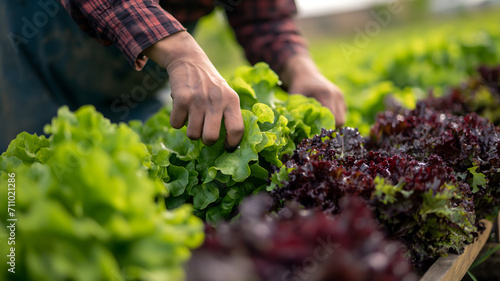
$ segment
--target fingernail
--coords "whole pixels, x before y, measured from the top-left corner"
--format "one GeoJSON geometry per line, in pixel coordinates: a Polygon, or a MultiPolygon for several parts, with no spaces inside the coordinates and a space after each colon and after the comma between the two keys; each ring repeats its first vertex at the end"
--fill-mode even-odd
{"type": "Polygon", "coordinates": [[[239,149],[239,145],[235,146],[230,146],[226,143],[228,142],[224,142],[224,147],[225,151],[226,151],[230,153],[234,152],[238,147],[239,149]]]}

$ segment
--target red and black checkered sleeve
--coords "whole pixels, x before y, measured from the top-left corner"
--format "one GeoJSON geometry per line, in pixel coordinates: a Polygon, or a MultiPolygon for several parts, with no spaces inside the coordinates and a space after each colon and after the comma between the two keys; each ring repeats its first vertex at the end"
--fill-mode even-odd
{"type": "Polygon", "coordinates": [[[179,31],[185,30],[183,26],[170,14],[160,7],[157,0],[117,0],[113,1],[103,0],[59,0],[63,6],[80,26],[85,31],[103,43],[114,43],[124,53],[130,63],[138,70],[143,68],[148,58],[141,56],[142,51],[163,38],[179,31]]]}
{"type": "Polygon", "coordinates": [[[262,61],[267,62],[273,70],[280,73],[286,61],[295,54],[308,52],[305,41],[301,36],[294,18],[297,12],[296,6],[294,0],[220,0],[216,2],[225,9],[229,22],[234,29],[237,40],[243,47],[248,60],[253,64],[262,61]]]}

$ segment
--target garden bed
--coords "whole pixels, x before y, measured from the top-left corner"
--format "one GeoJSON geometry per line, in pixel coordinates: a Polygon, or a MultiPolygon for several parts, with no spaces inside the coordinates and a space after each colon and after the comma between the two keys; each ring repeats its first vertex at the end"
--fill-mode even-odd
{"type": "MultiPolygon", "coordinates": [[[[397,108],[378,114],[367,138],[355,128],[328,129],[334,126],[334,116],[316,101],[300,95],[287,95],[280,91],[278,77],[264,64],[239,69],[230,84],[240,96],[245,133],[239,147],[232,153],[225,150],[222,137],[213,147],[187,139],[185,128],[177,130],[169,126],[170,111],[164,108],[145,123],[112,124],[92,107],[84,107],[73,113],[61,107],[58,116],[44,129],[48,137],[21,133],[0,157],[0,185],[5,186],[13,182],[19,187],[15,214],[21,218],[16,233],[18,268],[28,268],[12,280],[108,280],[123,272],[125,280],[185,280],[185,267],[188,281],[306,280],[311,281],[460,280],[464,276],[489,236],[492,226],[487,220],[478,230],[476,220],[496,218],[500,201],[500,130],[492,121],[490,106],[497,110],[499,68],[482,68],[481,77],[441,98],[432,98],[419,102],[414,109],[397,108]],[[466,96],[483,102],[473,108],[466,96]],[[68,256],[82,257],[73,263],[66,263],[68,256]],[[423,278],[414,272],[427,271],[423,278]],[[463,253],[442,258],[450,253],[463,253]]],[[[7,221],[6,213],[0,213],[0,221],[7,221]]],[[[2,226],[0,236],[8,235],[2,226]]]]}
{"type": "Polygon", "coordinates": [[[467,246],[466,247],[463,254],[459,255],[455,254],[451,254],[447,257],[442,257],[437,260],[422,277],[419,281],[437,281],[460,280],[465,276],[468,270],[483,248],[490,235],[492,228],[492,222],[485,220],[480,221],[484,224],[485,229],[479,236],[474,243],[467,246]]]}

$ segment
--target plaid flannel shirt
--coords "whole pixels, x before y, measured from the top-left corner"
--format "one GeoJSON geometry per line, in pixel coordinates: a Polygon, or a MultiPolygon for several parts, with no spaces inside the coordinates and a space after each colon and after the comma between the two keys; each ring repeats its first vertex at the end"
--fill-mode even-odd
{"type": "Polygon", "coordinates": [[[194,22],[211,12],[216,5],[222,6],[226,12],[229,22],[234,29],[237,40],[243,47],[248,60],[253,64],[260,61],[265,61],[276,71],[280,71],[287,59],[294,54],[307,52],[306,44],[300,35],[296,24],[293,18],[297,10],[293,0],[127,0],[59,0],[63,6],[82,29],[104,44],[116,44],[125,55],[130,63],[138,70],[142,69],[148,59],[140,54],[143,50],[165,37],[186,29],[180,24],[194,22]]]}

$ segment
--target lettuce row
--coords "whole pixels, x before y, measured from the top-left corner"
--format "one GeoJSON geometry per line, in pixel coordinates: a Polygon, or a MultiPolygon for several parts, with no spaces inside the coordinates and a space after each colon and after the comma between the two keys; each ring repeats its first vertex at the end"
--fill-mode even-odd
{"type": "MultiPolygon", "coordinates": [[[[148,177],[148,167],[152,166],[151,158],[145,145],[140,142],[140,138],[126,124],[114,125],[91,107],[83,107],[73,114],[64,106],[50,125],[46,125],[45,132],[52,135],[48,138],[22,133],[11,143],[7,151],[0,156],[0,185],[7,187],[8,173],[16,173],[16,245],[16,274],[10,274],[5,267],[7,263],[1,262],[2,278],[13,280],[184,280],[183,264],[190,256],[190,249],[197,247],[203,242],[203,223],[192,214],[192,206],[186,205],[172,211],[167,211],[163,204],[154,204],[155,200],[163,188],[148,177]]],[[[0,212],[0,236],[4,237],[8,235],[6,226],[7,212],[0,212]]],[[[1,199],[0,208],[7,210],[7,199],[1,199]]],[[[0,247],[12,247],[3,242],[0,247]]]]}
{"type": "Polygon", "coordinates": [[[404,153],[390,153],[386,151],[367,151],[364,140],[356,129],[348,128],[326,131],[300,143],[292,156],[271,178],[270,192],[275,201],[273,209],[280,210],[287,201],[297,202],[307,209],[319,209],[326,213],[335,215],[343,212],[340,203],[343,198],[353,196],[363,199],[373,210],[381,226],[391,239],[399,240],[405,244],[411,261],[417,269],[426,268],[435,258],[446,255],[450,252],[461,253],[465,245],[472,242],[477,235],[476,218],[473,194],[469,185],[456,177],[455,173],[441,157],[434,155],[422,161],[404,153]]]}

